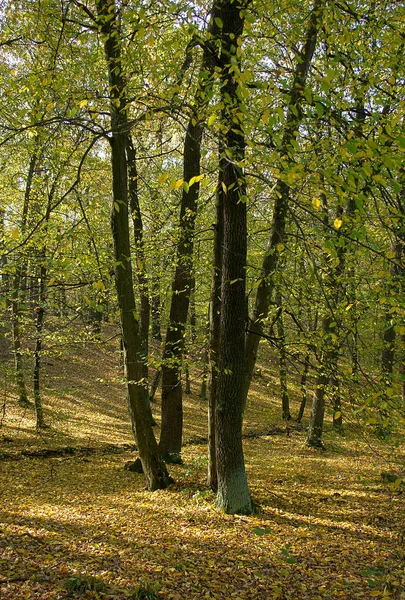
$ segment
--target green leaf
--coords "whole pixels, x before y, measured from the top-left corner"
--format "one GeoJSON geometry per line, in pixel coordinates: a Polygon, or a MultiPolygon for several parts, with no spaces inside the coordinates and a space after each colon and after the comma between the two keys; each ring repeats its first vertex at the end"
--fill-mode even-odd
{"type": "Polygon", "coordinates": [[[262,529],[259,527],[255,527],[253,530],[254,535],[263,536],[270,533],[270,528],[268,527],[264,527],[266,528],[262,529]]]}

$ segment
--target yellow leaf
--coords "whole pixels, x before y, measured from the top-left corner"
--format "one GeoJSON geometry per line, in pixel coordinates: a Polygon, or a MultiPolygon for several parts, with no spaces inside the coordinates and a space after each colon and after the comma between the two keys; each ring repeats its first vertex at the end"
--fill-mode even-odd
{"type": "Polygon", "coordinates": [[[114,207],[117,212],[119,212],[120,208],[118,202],[114,202],[114,207]]]}
{"type": "Polygon", "coordinates": [[[280,243],[278,244],[277,244],[276,248],[278,253],[281,253],[284,249],[285,248],[284,244],[280,243]]]}
{"type": "Polygon", "coordinates": [[[208,122],[208,126],[211,126],[214,122],[216,118],[216,116],[217,115],[213,114],[209,117],[208,122]]]}
{"type": "Polygon", "coordinates": [[[342,412],[339,411],[335,412],[334,417],[335,420],[339,419],[341,417],[341,413],[342,412]]]}
{"type": "Polygon", "coordinates": [[[79,106],[82,108],[88,105],[88,100],[86,99],[84,99],[80,101],[79,106]]]}
{"type": "Polygon", "coordinates": [[[167,172],[164,172],[159,176],[158,181],[159,184],[163,184],[168,178],[169,176],[167,172]]]}
{"type": "Polygon", "coordinates": [[[11,230],[11,237],[14,239],[18,239],[19,237],[19,229],[16,228],[16,229],[11,230]]]}
{"type": "Polygon", "coordinates": [[[260,279],[258,280],[253,284],[252,289],[255,289],[259,287],[263,280],[264,279],[260,279]]]}
{"type": "Polygon", "coordinates": [[[338,218],[336,218],[334,222],[334,226],[337,230],[338,229],[340,228],[342,224],[342,220],[338,218]]]}
{"type": "Polygon", "coordinates": [[[315,196],[312,200],[312,206],[317,210],[319,210],[321,205],[320,199],[316,197],[315,196]]]}
{"type": "Polygon", "coordinates": [[[174,185],[174,190],[176,190],[180,188],[183,184],[183,179],[180,179],[176,181],[174,185]]]}
{"type": "Polygon", "coordinates": [[[195,176],[190,179],[189,184],[190,188],[194,183],[197,183],[201,181],[206,176],[202,175],[198,175],[200,176],[195,176]]]}

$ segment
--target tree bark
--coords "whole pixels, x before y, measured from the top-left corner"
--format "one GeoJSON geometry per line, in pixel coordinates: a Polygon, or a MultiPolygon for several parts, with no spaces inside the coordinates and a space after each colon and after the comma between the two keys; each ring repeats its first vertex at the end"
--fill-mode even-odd
{"type": "Polygon", "coordinates": [[[245,152],[245,141],[242,126],[242,106],[240,84],[238,79],[241,66],[240,53],[241,37],[244,26],[245,9],[230,0],[223,0],[220,4],[219,16],[222,26],[220,37],[221,46],[220,59],[221,100],[223,105],[221,120],[223,131],[223,148],[219,160],[220,185],[223,190],[223,218],[224,222],[222,260],[221,317],[218,359],[218,378],[216,400],[216,451],[218,486],[217,505],[227,513],[251,514],[253,510],[245,468],[242,441],[242,427],[246,370],[245,336],[247,309],[246,286],[247,224],[246,205],[246,186],[243,164],[245,152]]]}
{"type": "MultiPolygon", "coordinates": [[[[162,417],[160,443],[160,447],[164,455],[181,454],[183,419],[183,411],[181,373],[181,367],[184,348],[184,335],[188,312],[193,281],[192,272],[192,262],[195,224],[200,183],[196,182],[187,189],[183,189],[180,218],[180,238],[177,250],[177,264],[172,287],[172,296],[169,321],[166,336],[162,370],[162,417]]],[[[187,129],[183,155],[184,159],[183,180],[188,184],[192,178],[200,176],[200,150],[203,125],[200,121],[196,123],[197,113],[190,119],[187,129]]]]}
{"type": "MultiPolygon", "coordinates": [[[[184,334],[189,308],[191,294],[194,286],[193,267],[194,234],[199,194],[200,159],[201,155],[201,140],[205,126],[204,112],[209,98],[208,90],[212,83],[213,64],[210,47],[204,46],[202,65],[197,84],[194,106],[188,122],[183,151],[183,187],[180,214],[180,237],[177,249],[177,263],[173,283],[169,323],[166,335],[162,369],[162,417],[160,443],[161,450],[165,456],[181,454],[183,419],[183,409],[181,375],[182,358],[184,351],[184,334]]],[[[210,31],[215,26],[215,9],[212,9],[210,31]]]]}
{"type": "Polygon", "coordinates": [[[154,436],[150,418],[148,395],[142,382],[143,372],[143,349],[136,312],[132,273],[129,229],[127,163],[126,151],[127,147],[128,121],[126,110],[127,104],[121,52],[120,34],[115,2],[110,0],[97,0],[97,10],[99,23],[103,37],[105,53],[108,69],[110,89],[110,114],[112,135],[110,139],[113,188],[113,204],[111,212],[111,226],[114,250],[115,268],[115,281],[120,312],[128,406],[131,418],[132,428],[142,464],[148,490],[164,489],[169,484],[170,478],[160,453],[158,445],[154,436]]]}
{"type": "MultiPolygon", "coordinates": [[[[14,275],[12,278],[11,303],[13,352],[14,354],[15,376],[18,393],[18,401],[21,406],[26,407],[30,406],[26,389],[23,368],[23,357],[21,339],[21,331],[20,322],[21,318],[20,311],[20,304],[21,284],[26,267],[22,259],[17,256],[15,259],[16,262],[14,275]]],[[[30,159],[25,189],[23,207],[21,219],[21,229],[23,236],[26,230],[28,215],[31,200],[31,196],[34,174],[38,159],[37,153],[35,150],[30,159]]]]}
{"type": "Polygon", "coordinates": [[[218,378],[218,363],[221,316],[222,259],[224,228],[224,190],[221,185],[221,178],[218,183],[216,198],[216,223],[214,227],[214,241],[211,290],[210,311],[210,329],[209,334],[210,342],[209,357],[210,385],[208,401],[208,471],[207,484],[215,491],[217,491],[218,483],[217,478],[216,455],[216,405],[218,378]]]}
{"type": "Polygon", "coordinates": [[[282,418],[287,421],[291,419],[287,379],[287,368],[285,338],[285,332],[283,318],[282,296],[278,291],[276,300],[279,312],[276,323],[277,325],[277,330],[279,341],[279,374],[281,394],[282,404],[282,418]]]}
{"type": "Polygon", "coordinates": [[[308,348],[307,348],[304,361],[304,366],[301,375],[300,383],[301,399],[300,407],[299,412],[297,418],[297,422],[301,423],[304,413],[307,401],[307,387],[306,383],[310,364],[310,352],[308,348]]]}

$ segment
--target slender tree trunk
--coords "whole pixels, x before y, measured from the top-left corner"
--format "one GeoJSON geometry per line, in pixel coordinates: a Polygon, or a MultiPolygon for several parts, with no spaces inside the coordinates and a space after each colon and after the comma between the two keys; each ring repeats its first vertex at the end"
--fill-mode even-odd
{"type": "Polygon", "coordinates": [[[217,491],[216,444],[216,406],[218,375],[218,363],[221,316],[222,261],[224,230],[223,214],[224,208],[224,190],[221,185],[221,179],[218,184],[216,196],[216,223],[214,227],[214,241],[211,290],[210,311],[210,330],[209,334],[210,344],[209,355],[210,387],[208,401],[208,484],[214,491],[217,491]]]}
{"type": "MultiPolygon", "coordinates": [[[[254,310],[249,326],[246,343],[247,369],[247,375],[245,387],[245,403],[247,397],[256,361],[259,344],[263,331],[263,323],[267,316],[274,288],[274,282],[273,275],[276,269],[284,242],[290,191],[289,186],[280,178],[275,187],[275,200],[271,231],[261,269],[261,279],[257,290],[254,310]]],[[[316,46],[318,32],[321,25],[324,0],[315,0],[310,15],[305,44],[296,64],[287,110],[286,125],[281,145],[280,156],[281,161],[290,165],[294,160],[294,150],[293,143],[297,138],[299,127],[303,117],[302,106],[308,74],[316,46]]]]}
{"type": "Polygon", "coordinates": [[[138,190],[138,181],[135,149],[130,135],[128,133],[126,147],[128,167],[128,181],[129,203],[132,216],[137,264],[136,275],[138,284],[140,301],[139,323],[141,340],[144,354],[144,369],[145,387],[148,383],[148,366],[147,362],[148,356],[149,325],[150,321],[150,306],[148,288],[148,282],[143,235],[143,227],[142,216],[140,208],[138,190]]]}
{"type": "MultiPolygon", "coordinates": [[[[205,46],[201,70],[198,80],[194,107],[188,123],[184,144],[183,159],[183,186],[180,216],[180,237],[177,249],[177,264],[173,281],[170,314],[166,336],[162,370],[162,418],[160,444],[163,454],[167,457],[180,454],[182,442],[183,410],[181,376],[181,368],[184,349],[184,335],[194,278],[192,273],[195,224],[199,194],[200,161],[201,153],[201,140],[205,125],[204,114],[208,96],[207,92],[212,83],[213,64],[210,50],[205,46]]],[[[212,10],[210,31],[218,27],[215,22],[215,9],[212,10]]]]}
{"type": "MultiPolygon", "coordinates": [[[[23,368],[23,357],[21,339],[21,316],[20,311],[21,297],[21,285],[26,269],[26,261],[16,256],[16,263],[14,275],[12,279],[11,302],[12,326],[12,332],[15,372],[15,376],[18,393],[18,401],[21,406],[25,407],[30,406],[26,389],[23,368]]],[[[21,229],[23,236],[26,230],[29,208],[30,204],[34,173],[38,160],[37,153],[34,152],[30,160],[25,188],[23,209],[21,220],[21,229]]]]}
{"type": "Polygon", "coordinates": [[[162,339],[161,331],[160,314],[161,310],[160,291],[159,279],[156,275],[152,275],[151,284],[151,306],[152,328],[152,338],[160,342],[162,339]]]}
{"type": "Polygon", "coordinates": [[[323,448],[322,435],[323,437],[323,429],[325,406],[325,389],[328,383],[328,376],[320,371],[319,371],[316,382],[315,397],[315,401],[313,402],[309,428],[308,432],[307,443],[310,447],[319,448],[323,448]]]}
{"type": "Polygon", "coordinates": [[[285,420],[291,420],[290,408],[287,379],[287,358],[285,342],[285,332],[283,318],[282,296],[280,292],[277,292],[277,298],[276,300],[279,312],[278,317],[276,322],[279,341],[279,371],[282,406],[282,418],[285,420]]]}
{"type": "Polygon", "coordinates": [[[34,390],[34,399],[36,415],[36,428],[38,431],[46,427],[43,411],[42,400],[40,390],[40,375],[41,361],[42,339],[42,334],[44,315],[43,301],[45,288],[44,273],[41,273],[39,286],[43,289],[40,292],[40,296],[38,304],[35,311],[36,313],[36,340],[34,354],[33,384],[34,390]]]}
{"type": "MultiPolygon", "coordinates": [[[[177,263],[174,280],[172,286],[172,297],[168,329],[166,334],[165,347],[163,355],[162,378],[162,418],[160,442],[160,447],[164,456],[177,455],[181,454],[183,419],[181,373],[181,367],[184,348],[184,335],[188,312],[193,279],[192,274],[192,261],[195,223],[200,183],[196,182],[187,189],[183,189],[180,219],[181,226],[180,239],[177,251],[177,263]]],[[[192,178],[200,176],[200,149],[203,126],[201,122],[195,124],[196,115],[191,118],[187,129],[184,147],[184,165],[183,180],[188,183],[192,178]]]]}
{"type": "Polygon", "coordinates": [[[126,110],[127,103],[121,50],[119,25],[114,0],[97,0],[97,8],[99,23],[104,39],[104,45],[109,77],[110,91],[110,110],[112,137],[110,137],[113,187],[113,204],[111,214],[111,225],[114,249],[115,269],[115,281],[120,312],[124,357],[125,377],[127,385],[127,397],[132,426],[140,457],[148,490],[164,489],[169,484],[170,480],[166,467],[163,461],[155,438],[150,420],[150,413],[148,396],[142,381],[143,371],[143,347],[137,318],[133,286],[128,214],[128,191],[126,150],[127,146],[128,122],[126,110]]]}
{"type": "MultiPolygon", "coordinates": [[[[7,257],[4,252],[5,250],[4,238],[5,228],[5,210],[0,207],[0,265],[1,281],[0,292],[7,300],[9,293],[8,287],[9,285],[9,277],[7,271],[7,257]]],[[[8,303],[6,299],[5,308],[7,308],[8,303]]]]}
{"type": "Polygon", "coordinates": [[[400,374],[401,386],[401,395],[402,401],[405,405],[405,337],[404,333],[401,337],[401,342],[402,346],[401,351],[400,374]]]}
{"type": "Polygon", "coordinates": [[[304,413],[307,401],[307,379],[309,370],[310,362],[310,352],[308,348],[307,348],[304,361],[304,365],[300,380],[301,400],[299,412],[297,418],[297,422],[301,423],[304,413]]]}
{"type": "Polygon", "coordinates": [[[139,330],[143,356],[142,357],[142,381],[148,401],[150,416],[149,416],[152,426],[156,424],[153,417],[150,404],[150,398],[148,390],[149,372],[148,366],[150,313],[149,290],[143,234],[143,225],[138,192],[138,180],[136,160],[136,154],[132,139],[128,132],[126,149],[128,170],[128,182],[129,204],[131,212],[133,225],[137,264],[136,275],[138,285],[140,302],[139,323],[139,330]]]}
{"type": "MultiPolygon", "coordinates": [[[[39,254],[40,269],[39,276],[37,305],[34,309],[36,316],[36,320],[35,324],[36,330],[36,339],[34,353],[33,385],[34,391],[34,400],[36,415],[36,429],[39,430],[46,428],[41,395],[40,386],[41,353],[42,351],[42,334],[45,312],[46,296],[47,276],[48,276],[46,263],[47,245],[45,240],[39,254]]],[[[44,234],[46,235],[51,213],[53,200],[56,188],[56,179],[52,185],[48,197],[46,211],[44,217],[44,234]]]]}
{"type": "Polygon", "coordinates": [[[149,397],[150,402],[153,402],[154,400],[155,395],[158,388],[161,377],[162,372],[161,369],[157,369],[150,388],[149,397]]]}
{"type": "Polygon", "coordinates": [[[14,278],[14,284],[11,294],[12,328],[13,350],[14,356],[15,378],[17,386],[18,398],[18,402],[22,407],[26,407],[30,406],[26,389],[23,368],[23,358],[21,341],[20,318],[20,303],[18,297],[18,288],[15,284],[19,278],[18,272],[14,278]]]}

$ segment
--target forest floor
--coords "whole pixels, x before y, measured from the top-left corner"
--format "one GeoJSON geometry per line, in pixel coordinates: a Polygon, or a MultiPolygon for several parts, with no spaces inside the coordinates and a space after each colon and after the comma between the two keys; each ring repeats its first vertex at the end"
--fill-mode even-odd
{"type": "MultiPolygon", "coordinates": [[[[302,429],[293,420],[288,428],[280,417],[279,385],[271,363],[263,363],[251,391],[245,419],[245,453],[251,492],[258,509],[254,516],[227,516],[215,508],[214,494],[205,486],[207,462],[206,439],[207,404],[198,395],[202,372],[191,367],[192,394],[185,396],[185,442],[182,465],[168,466],[175,482],[167,491],[146,492],[143,476],[123,469],[125,463],[136,457],[118,367],[117,339],[100,344],[90,343],[67,347],[60,355],[44,360],[43,387],[45,416],[50,428],[36,434],[34,412],[18,407],[11,377],[11,356],[6,344],[0,344],[0,596],[1,600],[84,598],[102,599],[243,600],[287,599],[291,600],[405,598],[405,489],[384,483],[381,473],[404,469],[403,441],[398,437],[399,447],[364,435],[356,423],[347,424],[343,435],[335,433],[327,421],[324,452],[305,447],[306,414],[302,429]]],[[[292,415],[298,412],[298,389],[291,385],[292,415]]],[[[159,423],[159,402],[152,406],[159,423]]],[[[103,337],[112,337],[109,329],[103,337]]]]}

